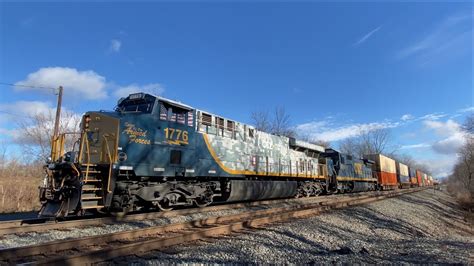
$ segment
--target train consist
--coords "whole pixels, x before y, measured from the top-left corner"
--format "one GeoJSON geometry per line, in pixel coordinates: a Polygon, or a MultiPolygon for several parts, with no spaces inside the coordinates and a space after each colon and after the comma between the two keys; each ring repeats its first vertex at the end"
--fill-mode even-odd
{"type": "Polygon", "coordinates": [[[381,154],[372,154],[358,158],[293,138],[274,135],[260,131],[251,126],[197,109],[178,102],[144,93],[135,93],[119,100],[115,111],[86,112],[82,119],[80,137],[77,142],[78,151],[63,152],[66,133],[52,139],[52,160],[45,168],[47,173],[44,183],[40,188],[41,216],[50,217],[60,217],[83,214],[87,210],[111,213],[125,213],[132,210],[151,209],[169,210],[181,206],[205,206],[215,202],[227,202],[292,197],[304,197],[325,194],[392,189],[432,185],[432,177],[381,154]]]}

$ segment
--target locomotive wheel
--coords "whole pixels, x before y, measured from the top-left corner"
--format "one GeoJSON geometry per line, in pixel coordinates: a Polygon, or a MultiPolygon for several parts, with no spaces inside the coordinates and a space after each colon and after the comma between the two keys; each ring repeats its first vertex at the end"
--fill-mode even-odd
{"type": "Polygon", "coordinates": [[[202,208],[208,206],[213,202],[212,198],[198,198],[194,200],[194,203],[197,207],[202,208]]]}
{"type": "Polygon", "coordinates": [[[167,198],[164,198],[164,199],[156,203],[156,206],[160,209],[158,210],[165,211],[169,211],[173,210],[173,207],[170,206],[169,201],[167,198]]]}
{"type": "Polygon", "coordinates": [[[316,184],[315,187],[315,189],[314,196],[318,196],[322,194],[324,190],[322,186],[320,184],[316,184]]]}

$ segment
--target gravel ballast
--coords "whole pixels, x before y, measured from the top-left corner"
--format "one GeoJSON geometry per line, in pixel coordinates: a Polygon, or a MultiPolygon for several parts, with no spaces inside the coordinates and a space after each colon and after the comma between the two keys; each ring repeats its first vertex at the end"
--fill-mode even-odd
{"type": "Polygon", "coordinates": [[[283,207],[289,207],[298,205],[303,203],[315,203],[325,198],[319,197],[300,199],[294,199],[288,202],[272,203],[268,205],[253,206],[220,210],[202,209],[202,211],[197,213],[171,216],[132,222],[133,221],[114,224],[106,224],[98,226],[90,226],[82,228],[76,227],[65,229],[47,231],[38,233],[34,232],[14,234],[0,236],[0,249],[10,248],[34,245],[52,241],[77,238],[97,235],[101,235],[118,232],[144,228],[152,226],[158,226],[176,223],[183,223],[208,218],[236,214],[248,211],[254,211],[272,208],[283,207]]]}
{"type": "Polygon", "coordinates": [[[121,258],[120,261],[154,264],[163,263],[296,263],[331,263],[335,262],[354,263],[473,263],[471,256],[474,252],[474,238],[472,222],[467,222],[464,217],[464,212],[460,210],[453,199],[446,192],[430,189],[361,206],[337,210],[310,218],[284,223],[270,225],[259,230],[248,230],[216,239],[196,242],[129,258],[121,258]]]}

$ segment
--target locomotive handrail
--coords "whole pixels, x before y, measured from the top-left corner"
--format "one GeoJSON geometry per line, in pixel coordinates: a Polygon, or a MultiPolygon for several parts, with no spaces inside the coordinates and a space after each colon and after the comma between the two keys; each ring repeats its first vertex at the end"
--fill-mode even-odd
{"type": "Polygon", "coordinates": [[[51,161],[54,162],[58,160],[64,152],[64,144],[65,136],[64,134],[60,134],[60,135],[52,137],[51,157],[51,161]]]}
{"type": "MultiPolygon", "coordinates": [[[[104,133],[103,138],[105,139],[105,143],[107,151],[107,152],[109,159],[109,170],[108,177],[107,192],[109,193],[111,192],[110,188],[111,176],[112,172],[112,168],[113,160],[112,155],[110,151],[109,144],[109,140],[108,140],[106,135],[104,133]]],[[[115,159],[114,160],[115,162],[115,159]]]]}
{"type": "Polygon", "coordinates": [[[110,164],[112,164],[112,157],[110,151],[110,149],[108,143],[109,140],[108,140],[106,135],[104,135],[106,134],[102,135],[105,140],[105,144],[106,148],[109,161],[110,164]]]}
{"type": "Polygon", "coordinates": [[[62,133],[57,136],[53,136],[51,140],[51,161],[54,162],[58,160],[64,153],[64,147],[66,140],[66,135],[74,135],[81,134],[78,132],[65,132],[63,133],[62,133]]]}
{"type": "Polygon", "coordinates": [[[89,181],[88,180],[89,171],[90,165],[90,145],[88,139],[88,138],[89,137],[85,136],[86,149],[87,159],[86,169],[85,182],[89,181]]]}
{"type": "Polygon", "coordinates": [[[196,120],[197,127],[197,131],[201,131],[206,133],[207,134],[211,134],[219,136],[226,136],[226,132],[230,132],[231,134],[230,138],[232,139],[236,139],[236,135],[237,130],[235,126],[231,128],[228,127],[223,125],[220,125],[212,121],[210,123],[206,121],[203,120],[202,114],[198,114],[196,120]],[[205,130],[201,130],[201,126],[205,126],[205,130]],[[210,128],[214,130],[209,131],[210,128]],[[215,128],[215,133],[214,131],[215,128]]]}
{"type": "Polygon", "coordinates": [[[79,153],[78,162],[82,164],[83,151],[84,143],[85,132],[81,132],[81,138],[80,142],[79,153]]]}

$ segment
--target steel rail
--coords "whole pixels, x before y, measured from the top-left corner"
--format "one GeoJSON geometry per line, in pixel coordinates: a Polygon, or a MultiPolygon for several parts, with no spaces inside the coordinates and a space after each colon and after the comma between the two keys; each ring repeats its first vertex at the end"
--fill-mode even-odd
{"type": "Polygon", "coordinates": [[[414,192],[421,190],[417,188],[403,191],[378,192],[371,195],[360,195],[356,197],[345,197],[322,204],[316,203],[303,204],[296,206],[275,208],[271,209],[245,212],[237,214],[219,217],[212,217],[190,222],[160,226],[154,226],[141,229],[75,239],[54,241],[38,245],[0,250],[0,256],[10,264],[28,262],[32,260],[39,264],[77,264],[92,263],[161,248],[185,242],[233,232],[246,228],[256,227],[265,224],[287,220],[293,218],[299,218],[311,215],[315,215],[327,210],[341,208],[348,206],[363,204],[387,198],[414,192]],[[58,252],[69,254],[53,258],[49,258],[58,252]],[[39,261],[35,261],[37,255],[41,255],[39,261]],[[46,261],[43,256],[47,257],[46,261]]]}
{"type": "Polygon", "coordinates": [[[174,210],[169,212],[151,212],[131,214],[121,217],[114,217],[110,216],[97,218],[93,216],[75,217],[61,221],[42,218],[22,220],[16,220],[0,222],[0,235],[34,232],[42,232],[50,230],[67,229],[79,227],[91,226],[109,224],[138,221],[148,219],[166,218],[170,217],[216,211],[249,207],[253,207],[268,206],[274,204],[280,204],[310,201],[321,202],[329,201],[342,195],[355,197],[359,195],[364,195],[371,192],[363,192],[351,194],[337,194],[321,197],[296,198],[267,200],[257,201],[251,202],[235,203],[214,205],[202,208],[190,208],[174,210]]]}

